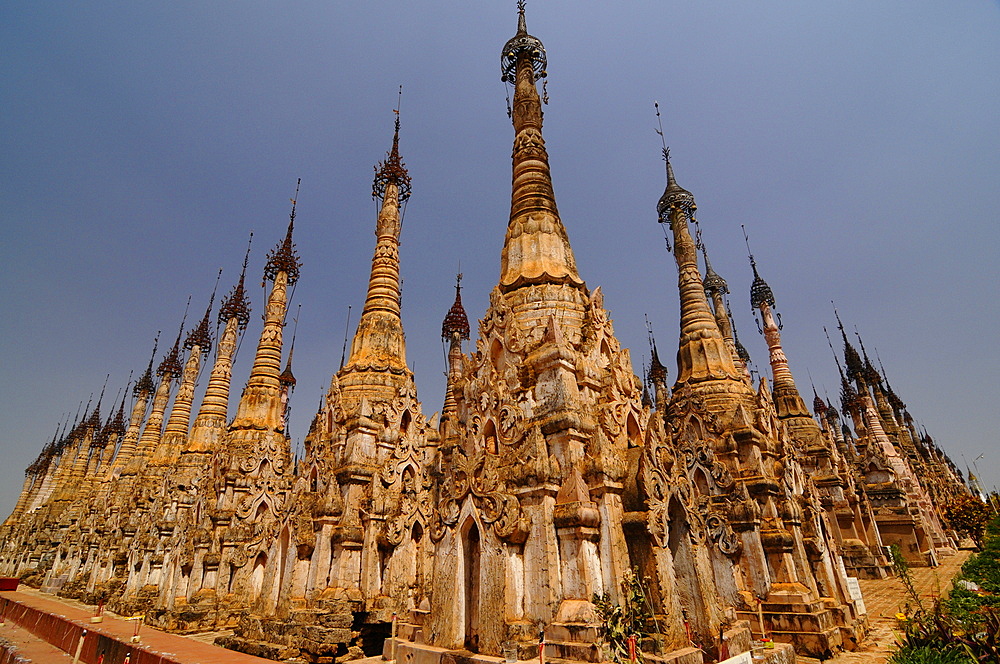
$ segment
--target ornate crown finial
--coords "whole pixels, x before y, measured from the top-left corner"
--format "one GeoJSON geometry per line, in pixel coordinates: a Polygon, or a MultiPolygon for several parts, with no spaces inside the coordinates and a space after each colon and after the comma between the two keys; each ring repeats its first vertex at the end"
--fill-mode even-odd
{"type": "Polygon", "coordinates": [[[458,273],[456,280],[456,294],[455,301],[444,319],[442,326],[442,339],[446,341],[450,340],[456,333],[461,341],[470,339],[470,328],[468,319],[461,300],[461,285],[462,273],[458,273]]]}
{"type": "Polygon", "coordinates": [[[835,304],[831,299],[831,303],[834,307],[835,316],[838,324],[838,328],[842,335],[844,345],[845,363],[848,375],[853,379],[864,378],[864,366],[860,356],[857,351],[849,341],[835,304]]]}
{"type": "Polygon", "coordinates": [[[745,365],[749,365],[751,362],[751,357],[749,353],[738,337],[737,327],[730,308],[729,298],[725,298],[725,304],[727,316],[729,317],[730,323],[733,333],[733,338],[738,357],[742,360],[745,365]]]}
{"type": "Polygon", "coordinates": [[[750,304],[753,309],[760,309],[763,304],[767,304],[769,307],[774,308],[775,304],[773,293],[768,284],[759,275],[754,257],[750,248],[745,226],[741,223],[741,228],[743,232],[750,262],[754,277],[750,291],[750,304]]]}
{"type": "Polygon", "coordinates": [[[250,249],[252,244],[253,232],[251,231],[240,277],[238,282],[222,302],[219,311],[219,323],[223,324],[232,318],[236,318],[240,329],[244,330],[249,322],[251,307],[250,301],[246,293],[244,284],[250,249]]]}
{"type": "Polygon", "coordinates": [[[388,184],[392,183],[396,185],[398,190],[398,199],[400,203],[405,202],[411,194],[411,179],[399,153],[399,139],[401,99],[402,85],[400,85],[397,106],[394,110],[395,118],[395,127],[392,147],[385,161],[379,163],[375,168],[375,177],[373,182],[372,193],[373,198],[384,200],[385,191],[388,184]]]}
{"type": "Polygon", "coordinates": [[[301,264],[292,239],[298,194],[301,178],[298,178],[296,188],[295,197],[291,199],[292,204],[290,219],[285,238],[281,244],[269,253],[265,267],[264,275],[265,279],[273,281],[279,272],[283,272],[287,274],[288,285],[294,285],[298,278],[301,264]]]}
{"type": "MultiPolygon", "coordinates": [[[[713,292],[718,292],[721,294],[727,294],[730,292],[726,280],[715,272],[710,262],[704,242],[700,242],[702,254],[705,262],[706,270],[705,276],[703,280],[703,286],[707,294],[711,296],[713,292]]],[[[700,227],[698,230],[700,240],[700,227]]]]}
{"type": "Polygon", "coordinates": [[[207,357],[210,351],[212,343],[212,336],[210,328],[210,316],[220,278],[221,280],[222,269],[220,269],[217,276],[217,280],[213,289],[208,306],[202,319],[198,326],[191,330],[184,343],[184,348],[189,350],[198,345],[201,355],[207,357]]]}
{"type": "Polygon", "coordinates": [[[147,368],[141,377],[137,381],[133,388],[133,395],[137,396],[142,392],[152,392],[154,386],[152,377],[153,373],[152,367],[158,348],[158,341],[161,331],[158,331],[154,340],[154,345],[147,368]]]}
{"type": "Polygon", "coordinates": [[[688,218],[692,218],[697,207],[693,194],[677,184],[670,159],[670,152],[665,142],[658,102],[654,102],[659,129],[655,129],[661,138],[663,156],[666,166],[667,184],[664,192],[657,204],[658,219],[659,223],[670,224],[670,211],[675,208],[680,209],[688,218]]]}
{"type": "Polygon", "coordinates": [[[182,371],[182,366],[180,362],[180,347],[183,331],[191,300],[191,296],[189,295],[184,314],[174,345],[158,366],[157,375],[162,377],[167,375],[178,376],[182,371]]]}
{"type": "Polygon", "coordinates": [[[518,3],[518,29],[516,35],[507,42],[503,48],[501,56],[501,80],[506,83],[514,84],[516,79],[517,60],[523,53],[529,60],[535,81],[547,76],[546,68],[547,64],[546,51],[541,41],[527,32],[525,14],[525,3],[521,0],[518,3]]]}

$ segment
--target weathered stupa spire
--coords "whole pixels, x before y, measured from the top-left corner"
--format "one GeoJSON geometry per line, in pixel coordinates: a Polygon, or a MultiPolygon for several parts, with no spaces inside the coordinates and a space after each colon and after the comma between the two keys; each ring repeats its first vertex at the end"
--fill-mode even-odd
{"type": "Polygon", "coordinates": [[[251,311],[250,302],[245,291],[245,279],[253,233],[251,233],[240,277],[233,289],[221,303],[217,321],[224,327],[219,339],[216,357],[203,400],[189,437],[186,452],[208,452],[214,450],[221,440],[226,426],[233,360],[240,333],[246,329],[251,311]]]}
{"type": "Polygon", "coordinates": [[[443,420],[452,420],[457,413],[456,384],[461,375],[462,350],[461,345],[462,341],[470,339],[470,328],[468,319],[461,300],[461,284],[462,274],[458,273],[456,280],[456,292],[455,301],[444,319],[442,326],[442,340],[449,345],[448,352],[448,368],[446,392],[444,404],[442,412],[443,420]]]}
{"type": "Polygon", "coordinates": [[[742,372],[748,381],[750,376],[743,356],[746,352],[744,348],[741,355],[726,300],[730,290],[725,279],[715,272],[711,264],[704,241],[701,239],[700,228],[697,233],[697,243],[700,247],[705,264],[705,276],[703,280],[703,285],[706,295],[710,300],[718,327],[729,349],[735,364],[742,372]]]}
{"type": "Polygon", "coordinates": [[[515,134],[512,160],[513,169],[510,219],[501,256],[500,290],[505,293],[530,284],[567,284],[577,287],[585,286],[578,274],[568,237],[557,210],[545,144],[542,135],[542,108],[535,80],[546,77],[546,53],[541,41],[527,33],[523,2],[519,2],[518,27],[517,34],[505,44],[501,55],[502,81],[514,85],[514,98],[511,113],[515,134]]]}
{"type": "Polygon", "coordinates": [[[173,464],[185,445],[189,430],[192,407],[197,378],[201,370],[201,363],[211,351],[212,341],[210,322],[212,308],[222,270],[220,269],[210,300],[203,317],[198,325],[190,331],[183,344],[188,353],[181,377],[180,385],[164,431],[163,442],[154,457],[154,463],[173,464]]]}
{"type": "Polygon", "coordinates": [[[292,198],[292,206],[285,238],[268,256],[264,272],[264,279],[273,281],[264,316],[264,326],[260,336],[250,376],[239,403],[237,413],[232,424],[231,429],[245,429],[283,431],[283,409],[279,377],[281,370],[282,348],[282,333],[287,307],[287,288],[294,285],[299,277],[300,263],[292,238],[293,234],[298,192],[301,178],[296,185],[296,198],[292,198]]]}
{"type": "Polygon", "coordinates": [[[161,378],[153,399],[153,404],[138,443],[138,448],[127,471],[130,475],[137,475],[146,461],[150,459],[162,440],[163,419],[170,396],[174,380],[182,371],[179,357],[180,353],[180,346],[190,300],[190,296],[175,342],[158,367],[156,373],[161,378]]]}
{"type": "Polygon", "coordinates": [[[794,422],[789,422],[793,434],[814,439],[818,428],[797,388],[782,346],[780,333],[781,327],[780,315],[775,312],[775,300],[772,289],[759,275],[755,259],[750,249],[745,227],[741,225],[748,251],[748,255],[754,278],[750,290],[750,303],[754,311],[759,310],[762,320],[761,330],[769,350],[769,361],[772,373],[772,396],[778,417],[787,420],[794,418],[794,422]]]}
{"type": "Polygon", "coordinates": [[[680,338],[678,352],[678,372],[675,389],[681,385],[723,379],[735,380],[743,384],[742,373],[736,366],[708,301],[698,265],[697,248],[688,228],[697,207],[692,194],[677,184],[668,151],[665,147],[663,153],[666,164],[667,186],[657,205],[659,223],[668,224],[673,237],[673,251],[678,269],[678,282],[680,297],[680,338]]]}
{"type": "MultiPolygon", "coordinates": [[[[406,363],[405,340],[401,318],[401,296],[399,251],[401,224],[400,205],[408,200],[411,190],[411,179],[399,155],[399,110],[395,109],[395,129],[392,147],[385,160],[376,167],[372,196],[382,201],[375,232],[376,240],[365,305],[352,342],[348,361],[340,373],[342,377],[350,374],[373,371],[398,375],[411,375],[406,363]]],[[[343,383],[345,390],[362,389],[371,381],[358,378],[343,383]]]]}
{"type": "Polygon", "coordinates": [[[131,460],[135,453],[141,426],[151,396],[155,388],[152,365],[158,349],[158,341],[160,332],[158,332],[154,341],[154,345],[147,368],[134,385],[132,390],[135,400],[132,406],[130,418],[117,454],[115,457],[112,471],[123,468],[131,460]]]}

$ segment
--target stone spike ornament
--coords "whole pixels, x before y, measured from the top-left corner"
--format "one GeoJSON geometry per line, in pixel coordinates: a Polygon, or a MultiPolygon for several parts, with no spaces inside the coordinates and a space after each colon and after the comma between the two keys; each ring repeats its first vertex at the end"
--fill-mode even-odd
{"type": "MultiPolygon", "coordinates": [[[[299,276],[299,263],[292,238],[297,200],[293,197],[289,224],[284,240],[268,256],[263,276],[273,283],[264,314],[264,327],[261,333],[249,379],[243,392],[231,429],[257,429],[283,433],[283,424],[280,379],[282,352],[282,334],[287,308],[287,289],[299,276]]],[[[301,178],[295,187],[297,197],[301,178]]]]}
{"type": "Polygon", "coordinates": [[[522,4],[519,8],[517,34],[504,45],[501,57],[502,80],[514,86],[512,117],[515,135],[512,159],[513,180],[510,218],[501,257],[500,288],[504,294],[531,284],[565,284],[584,290],[584,283],[579,276],[567,233],[558,213],[542,131],[542,108],[535,81],[546,76],[546,53],[541,41],[527,33],[524,8],[522,4]]]}

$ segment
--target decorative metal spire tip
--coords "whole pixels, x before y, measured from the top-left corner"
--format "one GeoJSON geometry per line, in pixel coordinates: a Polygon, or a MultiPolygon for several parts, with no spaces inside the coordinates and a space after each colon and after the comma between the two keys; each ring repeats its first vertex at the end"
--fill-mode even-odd
{"type": "Polygon", "coordinates": [[[173,376],[181,375],[182,369],[180,361],[180,353],[181,339],[192,296],[189,295],[184,314],[174,345],[158,366],[157,375],[163,377],[168,375],[173,376]]]}
{"type": "Polygon", "coordinates": [[[449,341],[456,333],[461,341],[470,339],[470,328],[468,319],[461,300],[461,287],[460,283],[463,276],[460,272],[456,279],[456,295],[454,303],[444,319],[442,326],[442,340],[449,341]]]}
{"type": "Polygon", "coordinates": [[[518,29],[516,35],[507,42],[503,48],[501,55],[501,80],[506,83],[515,84],[518,60],[522,57],[527,58],[536,81],[546,77],[547,58],[545,49],[541,41],[527,32],[523,1],[518,1],[518,29]]]}
{"type": "Polygon", "coordinates": [[[279,272],[286,272],[288,285],[293,285],[298,280],[301,263],[292,240],[297,201],[301,177],[297,182],[295,198],[291,199],[292,205],[289,223],[285,239],[272,251],[268,255],[264,273],[265,279],[273,281],[279,272]]]}
{"type": "Polygon", "coordinates": [[[390,183],[397,186],[399,203],[405,202],[411,194],[411,179],[399,153],[400,114],[402,85],[400,85],[397,106],[394,110],[395,118],[395,128],[392,147],[388,153],[386,160],[375,166],[375,175],[372,190],[372,197],[383,201],[386,189],[390,183]]]}
{"type": "Polygon", "coordinates": [[[753,309],[759,309],[765,304],[772,308],[776,305],[773,293],[770,287],[760,276],[757,270],[756,263],[749,245],[748,235],[743,224],[740,225],[743,232],[748,251],[748,255],[754,276],[750,291],[750,304],[753,309]]]}
{"type": "Polygon", "coordinates": [[[252,244],[253,232],[251,231],[240,277],[238,282],[222,302],[219,311],[219,323],[224,324],[232,318],[236,318],[240,329],[244,330],[247,326],[250,318],[251,304],[245,290],[245,278],[250,250],[252,244]]]}
{"type": "Polygon", "coordinates": [[[216,282],[204,315],[198,326],[191,331],[184,342],[184,348],[190,350],[196,346],[198,347],[200,352],[203,356],[207,356],[210,351],[212,343],[212,334],[210,328],[210,317],[219,282],[222,272],[221,268],[218,273],[216,282]]]}

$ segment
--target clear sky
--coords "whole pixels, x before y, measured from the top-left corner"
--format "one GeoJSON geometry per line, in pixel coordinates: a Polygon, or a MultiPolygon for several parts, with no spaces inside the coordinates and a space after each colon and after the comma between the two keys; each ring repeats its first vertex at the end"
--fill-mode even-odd
{"type": "MultiPolygon", "coordinates": [[[[401,152],[414,180],[402,232],[403,314],[410,358],[427,415],[440,409],[444,387],[440,324],[452,301],[454,276],[461,266],[473,334],[495,283],[508,211],[512,133],[499,71],[499,50],[516,28],[514,1],[456,2],[4,2],[0,8],[0,261],[4,269],[0,299],[0,513],[12,510],[27,466],[64,420],[111,374],[104,410],[133,370],[142,371],[158,329],[170,344],[190,293],[193,320],[204,310],[219,268],[224,292],[236,281],[249,230],[255,231],[250,270],[255,313],[234,372],[234,397],[245,382],[260,326],[263,292],[258,286],[265,254],[282,238],[296,179],[302,177],[295,239],[304,265],[292,306],[300,305],[291,434],[299,445],[325,385],[339,364],[349,304],[355,326],[367,283],[376,211],[370,196],[372,167],[389,150],[397,88],[403,84],[401,152]]],[[[821,394],[837,397],[838,378],[822,328],[835,325],[831,300],[881,358],[892,385],[916,418],[961,467],[975,459],[987,486],[1000,484],[997,247],[1000,243],[1000,10],[997,2],[598,2],[531,0],[527,12],[529,30],[546,44],[549,58],[545,131],[559,206],[584,280],[603,289],[620,340],[631,349],[637,373],[648,354],[644,315],[649,317],[665,360],[676,348],[678,309],[675,269],[656,223],[655,205],[665,185],[652,101],[659,100],[679,183],[696,195],[703,234],[715,268],[729,281],[738,333],[759,366],[766,368],[766,350],[747,303],[751,276],[739,224],[746,224],[760,271],[775,292],[790,366],[809,402],[809,373],[821,394]]]]}

